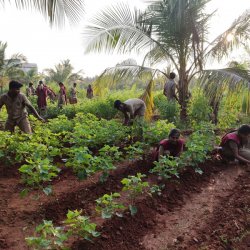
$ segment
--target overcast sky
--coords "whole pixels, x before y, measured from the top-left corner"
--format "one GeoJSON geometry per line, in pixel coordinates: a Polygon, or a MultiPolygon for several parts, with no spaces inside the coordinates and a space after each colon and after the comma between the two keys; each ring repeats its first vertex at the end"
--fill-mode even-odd
{"type": "MultiPolygon", "coordinates": [[[[8,6],[4,9],[0,5],[0,41],[8,42],[7,56],[16,53],[21,53],[25,55],[30,63],[37,63],[40,72],[45,68],[52,68],[62,60],[69,59],[74,67],[76,72],[82,68],[86,76],[93,76],[102,72],[105,68],[115,66],[116,63],[131,57],[131,55],[114,55],[84,54],[85,47],[83,43],[83,37],[82,33],[83,27],[90,16],[106,5],[117,3],[120,0],[85,0],[85,7],[86,13],[81,23],[74,27],[66,27],[60,30],[53,28],[51,29],[42,16],[38,12],[24,11],[19,11],[14,8],[8,6]]],[[[208,11],[218,9],[211,25],[211,31],[213,36],[217,35],[224,30],[244,11],[250,8],[250,0],[213,0],[208,7],[208,11]]],[[[145,1],[141,0],[128,0],[127,2],[133,6],[141,7],[145,6],[145,1]]],[[[132,55],[139,64],[142,58],[132,55]]]]}

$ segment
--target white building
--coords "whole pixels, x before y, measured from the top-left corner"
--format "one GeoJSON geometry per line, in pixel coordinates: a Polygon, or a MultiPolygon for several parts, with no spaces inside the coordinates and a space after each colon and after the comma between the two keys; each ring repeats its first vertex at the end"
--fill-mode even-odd
{"type": "Polygon", "coordinates": [[[36,63],[23,63],[21,64],[21,68],[24,72],[28,73],[27,72],[31,70],[35,70],[36,74],[38,71],[38,67],[36,63]]]}

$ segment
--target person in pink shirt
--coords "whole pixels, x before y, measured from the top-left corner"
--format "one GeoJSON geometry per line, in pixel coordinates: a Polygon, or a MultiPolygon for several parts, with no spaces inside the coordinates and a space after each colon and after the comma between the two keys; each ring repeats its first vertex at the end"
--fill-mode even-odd
{"type": "Polygon", "coordinates": [[[239,129],[228,133],[222,137],[220,145],[221,149],[220,150],[220,154],[223,160],[230,161],[232,161],[236,159],[243,163],[245,163],[250,164],[250,149],[248,148],[248,144],[250,136],[250,126],[245,124],[239,127],[239,129]]]}
{"type": "Polygon", "coordinates": [[[180,131],[177,129],[172,129],[169,134],[168,139],[164,139],[161,141],[160,141],[158,149],[157,148],[155,156],[156,160],[157,160],[162,156],[166,156],[179,157],[183,151],[185,142],[184,141],[183,139],[180,139],[180,131]]]}
{"type": "Polygon", "coordinates": [[[36,90],[36,93],[38,97],[37,102],[37,104],[39,112],[40,115],[44,113],[45,114],[46,114],[47,106],[47,97],[48,93],[47,86],[42,82],[44,81],[39,81],[39,84],[36,90]]]}

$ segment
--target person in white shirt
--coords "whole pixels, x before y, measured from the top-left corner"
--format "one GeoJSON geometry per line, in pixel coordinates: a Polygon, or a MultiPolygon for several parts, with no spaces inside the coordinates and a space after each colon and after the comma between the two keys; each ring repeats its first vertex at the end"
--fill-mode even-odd
{"type": "Polygon", "coordinates": [[[131,98],[133,99],[129,99],[123,102],[119,101],[121,100],[116,100],[114,103],[114,108],[118,109],[119,110],[123,113],[125,118],[124,123],[124,125],[128,125],[132,124],[132,119],[133,121],[136,117],[140,118],[144,118],[145,113],[146,109],[146,106],[144,101],[140,99],[136,98],[131,98]]]}
{"type": "Polygon", "coordinates": [[[175,73],[171,72],[169,78],[169,80],[165,83],[164,88],[163,94],[167,97],[168,101],[178,100],[176,93],[176,84],[174,80],[175,76],[176,76],[175,73]]]}

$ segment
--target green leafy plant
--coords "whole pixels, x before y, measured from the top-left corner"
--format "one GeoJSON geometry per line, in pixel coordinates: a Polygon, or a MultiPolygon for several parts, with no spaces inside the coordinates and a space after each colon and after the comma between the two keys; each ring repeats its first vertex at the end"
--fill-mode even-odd
{"type": "Polygon", "coordinates": [[[132,161],[133,160],[142,160],[143,158],[144,153],[148,146],[147,144],[146,144],[138,141],[133,144],[128,146],[129,147],[125,147],[126,154],[126,158],[132,161]]]}
{"type": "Polygon", "coordinates": [[[60,169],[55,166],[51,164],[49,159],[41,159],[39,158],[35,160],[31,159],[26,159],[27,164],[22,165],[19,169],[19,170],[22,174],[22,181],[30,186],[39,186],[41,182],[45,182],[53,180],[51,179],[57,176],[57,175],[60,171],[60,169]]]}
{"type": "Polygon", "coordinates": [[[203,121],[208,122],[210,121],[212,110],[211,106],[210,106],[207,98],[204,94],[202,90],[198,88],[194,88],[192,92],[192,97],[188,105],[188,114],[191,124],[198,124],[203,121]]]}
{"type": "Polygon", "coordinates": [[[67,152],[69,158],[66,164],[64,164],[68,167],[73,167],[74,172],[76,172],[79,179],[81,180],[85,179],[90,175],[96,172],[96,170],[91,164],[93,161],[93,157],[87,147],[71,147],[67,152]]]}
{"type": "Polygon", "coordinates": [[[213,145],[215,141],[216,138],[214,134],[214,127],[215,126],[210,123],[202,122],[200,124],[195,126],[195,130],[191,135],[186,143],[187,151],[183,152],[180,158],[184,165],[185,164],[189,166],[192,166],[196,168],[196,172],[201,173],[203,172],[198,168],[198,165],[208,159],[209,157],[208,153],[213,149],[213,145]]]}
{"type": "Polygon", "coordinates": [[[36,231],[35,236],[25,238],[26,242],[30,246],[34,249],[40,250],[45,249],[68,249],[64,246],[64,242],[68,239],[68,235],[65,231],[63,227],[54,227],[52,221],[50,221],[44,220],[42,224],[38,225],[35,230],[36,231]]]}
{"type": "Polygon", "coordinates": [[[165,185],[163,184],[161,185],[152,185],[150,188],[150,194],[152,195],[157,194],[155,195],[161,196],[162,194],[162,190],[164,189],[165,185]]]}
{"type": "Polygon", "coordinates": [[[91,237],[96,237],[100,236],[100,233],[96,231],[96,224],[90,222],[88,217],[82,215],[82,210],[78,211],[79,210],[75,210],[73,211],[69,210],[67,214],[67,218],[63,223],[67,226],[69,235],[76,235],[87,240],[91,240],[91,237]]]}
{"type": "Polygon", "coordinates": [[[180,111],[180,104],[179,106],[178,102],[168,101],[166,97],[162,94],[163,93],[156,95],[154,99],[155,108],[160,112],[161,119],[168,119],[168,121],[176,123],[179,119],[178,115],[180,111]]]}
{"type": "Polygon", "coordinates": [[[152,173],[155,173],[165,179],[169,179],[173,176],[177,176],[175,177],[179,178],[179,171],[181,164],[180,165],[180,160],[177,158],[176,158],[169,156],[164,156],[160,157],[159,161],[155,161],[154,163],[155,167],[149,171],[152,173]]]}
{"type": "Polygon", "coordinates": [[[135,205],[135,198],[140,195],[144,193],[145,193],[149,186],[149,183],[147,182],[143,182],[142,179],[143,178],[147,176],[138,172],[136,176],[128,176],[128,178],[124,178],[121,182],[124,186],[122,190],[128,192],[131,203],[129,206],[129,207],[131,214],[131,215],[135,215],[137,213],[137,209],[135,205]]]}
{"type": "Polygon", "coordinates": [[[115,146],[113,146],[105,145],[104,147],[99,150],[99,156],[97,157],[95,157],[95,161],[96,167],[97,169],[102,171],[102,175],[100,176],[100,180],[101,182],[105,182],[107,179],[109,175],[109,171],[115,169],[116,167],[112,164],[116,161],[120,160],[121,158],[122,153],[118,151],[119,148],[115,146]]]}
{"type": "Polygon", "coordinates": [[[114,215],[118,215],[116,216],[122,217],[122,213],[121,213],[125,208],[126,207],[122,204],[118,203],[115,201],[114,200],[120,197],[120,194],[118,193],[111,193],[110,195],[106,194],[103,195],[103,196],[96,200],[97,205],[96,206],[96,211],[102,215],[102,218],[107,219],[111,218],[114,215]]]}
{"type": "Polygon", "coordinates": [[[160,140],[162,140],[162,138],[166,138],[169,133],[171,129],[175,128],[175,125],[172,123],[170,123],[166,120],[159,120],[157,121],[152,123],[146,124],[144,124],[143,131],[143,137],[145,142],[151,145],[153,144],[159,143],[160,140]]]}

